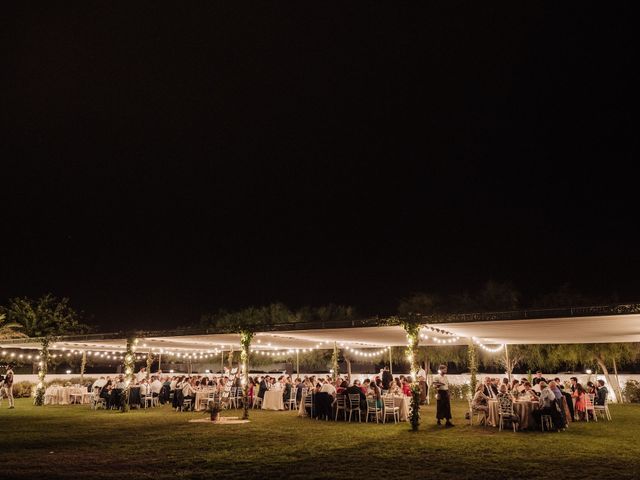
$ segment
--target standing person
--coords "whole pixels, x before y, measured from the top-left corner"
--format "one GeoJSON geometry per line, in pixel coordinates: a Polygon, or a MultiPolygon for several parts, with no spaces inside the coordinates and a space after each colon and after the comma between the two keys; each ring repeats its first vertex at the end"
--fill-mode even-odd
{"type": "Polygon", "coordinates": [[[383,389],[387,391],[390,387],[390,385],[393,381],[393,377],[391,373],[388,366],[385,366],[383,371],[382,374],[382,381],[383,389]]]}
{"type": "Polygon", "coordinates": [[[422,405],[426,403],[428,394],[428,387],[426,381],[427,377],[425,369],[425,365],[422,361],[415,377],[418,381],[420,390],[420,404],[422,405]]]}
{"type": "Polygon", "coordinates": [[[535,386],[542,382],[547,383],[547,380],[542,376],[542,372],[541,371],[537,371],[532,383],[534,387],[535,386]]]}
{"type": "Polygon", "coordinates": [[[14,409],[13,385],[14,377],[14,373],[10,365],[7,366],[6,374],[4,380],[4,385],[3,389],[8,399],[9,405],[9,409],[14,409]]]}
{"type": "Polygon", "coordinates": [[[438,425],[441,425],[441,420],[446,419],[445,427],[451,427],[455,426],[451,422],[451,409],[448,385],[449,385],[448,378],[446,377],[447,369],[447,365],[440,365],[437,376],[434,379],[433,385],[437,391],[437,409],[436,416],[438,425]]]}

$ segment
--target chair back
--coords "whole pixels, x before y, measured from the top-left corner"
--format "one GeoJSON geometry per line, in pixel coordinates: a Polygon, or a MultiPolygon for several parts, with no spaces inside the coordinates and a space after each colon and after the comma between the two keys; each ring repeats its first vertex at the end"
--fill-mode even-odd
{"type": "Polygon", "coordinates": [[[513,403],[507,399],[503,398],[499,398],[498,401],[499,412],[503,414],[512,414],[514,413],[513,408],[513,403]]]}
{"type": "Polygon", "coordinates": [[[349,394],[348,396],[350,407],[351,408],[359,408],[360,406],[360,395],[356,394],[349,394]]]}
{"type": "Polygon", "coordinates": [[[389,396],[385,396],[384,398],[383,396],[383,403],[385,408],[395,408],[395,403],[394,398],[389,396]]]}
{"type": "Polygon", "coordinates": [[[375,399],[373,398],[367,398],[367,409],[370,410],[378,410],[377,404],[375,399]]]}
{"type": "Polygon", "coordinates": [[[595,394],[588,394],[586,395],[585,396],[585,402],[586,408],[591,409],[595,404],[595,394]]]}
{"type": "Polygon", "coordinates": [[[339,393],[336,397],[336,404],[337,408],[339,408],[344,409],[346,406],[346,399],[344,395],[340,394],[339,393]]]}

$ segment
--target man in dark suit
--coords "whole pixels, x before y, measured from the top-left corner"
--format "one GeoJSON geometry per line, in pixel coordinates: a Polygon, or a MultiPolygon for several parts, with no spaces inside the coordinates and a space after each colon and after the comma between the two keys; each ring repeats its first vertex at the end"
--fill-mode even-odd
{"type": "Polygon", "coordinates": [[[492,385],[490,377],[485,377],[483,385],[483,391],[484,395],[490,398],[496,398],[497,394],[496,393],[492,387],[492,385]]]}
{"type": "Polygon", "coordinates": [[[542,372],[537,370],[536,375],[533,379],[533,386],[537,385],[539,383],[543,382],[547,383],[547,380],[543,377],[542,376],[542,372]]]}
{"type": "Polygon", "coordinates": [[[391,374],[388,366],[385,366],[385,367],[382,374],[382,379],[381,377],[383,388],[384,390],[388,390],[390,388],[390,384],[393,382],[393,378],[392,374],[391,374]]]}
{"type": "Polygon", "coordinates": [[[258,395],[259,398],[263,399],[266,391],[269,389],[268,385],[270,378],[267,374],[261,381],[260,380],[258,395]]]}

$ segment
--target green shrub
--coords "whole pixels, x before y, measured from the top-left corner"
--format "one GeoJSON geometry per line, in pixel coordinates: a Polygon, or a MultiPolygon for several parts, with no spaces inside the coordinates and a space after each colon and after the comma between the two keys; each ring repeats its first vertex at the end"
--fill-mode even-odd
{"type": "Polygon", "coordinates": [[[465,399],[470,398],[471,394],[471,389],[470,385],[465,383],[466,384],[450,384],[449,387],[450,398],[453,400],[465,399]]]}
{"type": "MultiPolygon", "coordinates": [[[[80,377],[72,377],[68,379],[64,379],[56,378],[51,374],[52,379],[45,382],[47,387],[53,385],[66,386],[78,384],[81,384],[80,377]]],[[[96,378],[92,377],[84,377],[82,384],[85,385],[95,382],[96,378]]]]}
{"type": "Polygon", "coordinates": [[[628,380],[625,385],[623,390],[623,394],[629,402],[636,403],[640,403],[640,382],[633,380],[628,380]]]}
{"type": "Polygon", "coordinates": [[[13,384],[13,396],[16,398],[23,398],[30,397],[34,388],[35,388],[35,384],[31,382],[25,381],[20,381],[22,382],[17,382],[13,384]]]}

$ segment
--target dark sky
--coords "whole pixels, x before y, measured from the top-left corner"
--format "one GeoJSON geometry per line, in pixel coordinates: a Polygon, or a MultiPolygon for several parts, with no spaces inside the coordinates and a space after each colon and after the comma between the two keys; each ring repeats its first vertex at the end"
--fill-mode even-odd
{"type": "Polygon", "coordinates": [[[618,293],[622,299],[640,300],[637,176],[631,166],[637,158],[636,50],[632,46],[632,13],[620,3],[610,7],[533,2],[527,4],[448,2],[427,6],[341,2],[310,5],[264,2],[239,7],[235,2],[208,3],[206,10],[174,3],[168,9],[157,2],[80,2],[30,7],[17,3],[7,14],[3,30],[1,203],[0,302],[17,295],[37,296],[45,292],[67,297],[105,330],[130,327],[161,328],[196,321],[201,312],[281,301],[293,307],[332,302],[355,305],[363,314],[391,313],[400,297],[415,291],[456,291],[476,288],[486,280],[509,281],[530,297],[568,282],[590,294],[618,293]]]}

